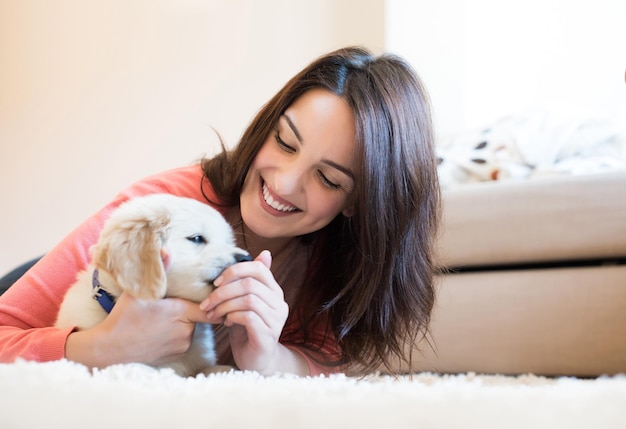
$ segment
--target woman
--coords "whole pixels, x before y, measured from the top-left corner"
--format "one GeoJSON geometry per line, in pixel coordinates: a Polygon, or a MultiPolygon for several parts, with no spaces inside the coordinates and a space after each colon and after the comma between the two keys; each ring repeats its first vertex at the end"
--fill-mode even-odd
{"type": "Polygon", "coordinates": [[[195,321],[215,323],[219,362],[269,375],[278,371],[300,374],[316,374],[349,369],[372,370],[404,358],[404,346],[427,333],[433,301],[434,243],[439,217],[439,194],[430,114],[425,90],[411,68],[399,58],[389,55],[375,57],[360,48],[345,48],[319,58],[294,77],[259,111],[236,147],[198,165],[185,167],[148,178],[130,187],[61,242],[7,292],[0,299],[0,361],[11,361],[18,357],[42,361],[65,357],[94,367],[133,361],[153,364],[170,360],[187,349],[195,321]],[[219,208],[237,233],[239,246],[247,249],[257,259],[229,267],[216,282],[217,289],[200,305],[174,298],[146,304],[123,294],[108,317],[99,325],[84,332],[51,328],[64,293],[89,260],[88,248],[96,241],[105,219],[126,199],[155,192],[165,192],[197,199],[219,208]]]}

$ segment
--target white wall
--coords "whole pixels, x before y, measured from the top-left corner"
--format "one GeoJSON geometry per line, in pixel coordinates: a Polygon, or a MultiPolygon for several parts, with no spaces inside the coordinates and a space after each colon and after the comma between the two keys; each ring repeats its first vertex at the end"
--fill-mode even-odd
{"type": "Polygon", "coordinates": [[[538,105],[600,112],[625,103],[626,2],[622,0],[379,0],[364,2],[360,0],[133,0],[0,0],[0,193],[2,212],[0,227],[0,274],[22,261],[46,251],[75,226],[132,181],[151,173],[190,162],[216,149],[216,140],[210,127],[218,129],[229,145],[234,143],[253,114],[292,74],[319,54],[343,45],[363,44],[378,52],[387,49],[409,58],[424,79],[433,99],[438,130],[442,134],[480,126],[503,115],[538,105]]]}
{"type": "Polygon", "coordinates": [[[118,191],[139,178],[167,168],[184,165],[214,151],[218,143],[210,127],[215,127],[232,146],[254,113],[296,71],[322,53],[349,44],[362,44],[379,53],[383,47],[384,0],[371,1],[365,9],[359,1],[307,0],[207,0],[0,0],[0,193],[2,212],[0,226],[0,275],[21,262],[46,251],[85,218],[111,199],[118,191]]]}
{"type": "Polygon", "coordinates": [[[614,115],[616,110],[626,106],[626,85],[624,81],[626,66],[626,0],[387,0],[386,48],[409,58],[424,79],[432,97],[439,134],[444,135],[482,126],[505,115],[541,107],[564,114],[582,115],[586,112],[597,116],[614,115]]]}

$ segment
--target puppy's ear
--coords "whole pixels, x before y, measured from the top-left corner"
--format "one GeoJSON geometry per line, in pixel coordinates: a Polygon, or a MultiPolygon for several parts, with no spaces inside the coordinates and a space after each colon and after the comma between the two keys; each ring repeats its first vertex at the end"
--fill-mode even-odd
{"type": "Polygon", "coordinates": [[[118,215],[114,214],[103,230],[99,241],[94,248],[94,264],[101,269],[107,271],[116,281],[121,289],[140,299],[159,299],[164,297],[166,293],[167,282],[161,254],[162,246],[170,219],[169,212],[163,208],[159,210],[141,211],[125,210],[118,215]]]}

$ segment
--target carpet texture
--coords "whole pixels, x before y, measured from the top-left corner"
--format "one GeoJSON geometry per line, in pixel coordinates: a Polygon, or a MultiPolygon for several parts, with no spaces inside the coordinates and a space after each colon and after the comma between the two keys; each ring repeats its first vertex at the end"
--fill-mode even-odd
{"type": "Polygon", "coordinates": [[[140,364],[119,365],[91,373],[86,367],[66,361],[36,363],[20,361],[14,364],[0,364],[0,428],[167,428],[273,428],[374,428],[378,429],[419,428],[568,428],[626,428],[626,376],[603,377],[592,380],[568,378],[551,379],[529,375],[512,377],[469,374],[450,376],[424,374],[394,378],[382,376],[359,379],[338,375],[327,377],[301,378],[284,375],[264,377],[252,372],[230,372],[192,378],[182,378],[169,371],[158,371],[140,364]]]}

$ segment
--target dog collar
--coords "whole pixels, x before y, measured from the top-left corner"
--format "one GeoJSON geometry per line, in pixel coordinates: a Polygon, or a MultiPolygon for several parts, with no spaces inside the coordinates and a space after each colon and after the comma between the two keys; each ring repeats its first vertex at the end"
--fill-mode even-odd
{"type": "Polygon", "coordinates": [[[94,269],[92,278],[93,294],[93,298],[98,301],[102,308],[108,313],[110,313],[115,304],[115,299],[110,293],[105,290],[100,282],[98,275],[98,269],[94,269]]]}

